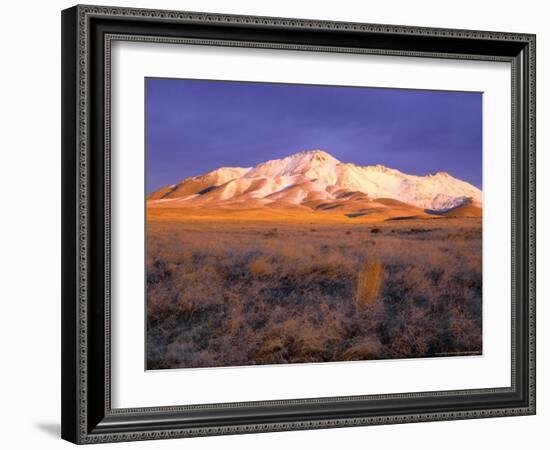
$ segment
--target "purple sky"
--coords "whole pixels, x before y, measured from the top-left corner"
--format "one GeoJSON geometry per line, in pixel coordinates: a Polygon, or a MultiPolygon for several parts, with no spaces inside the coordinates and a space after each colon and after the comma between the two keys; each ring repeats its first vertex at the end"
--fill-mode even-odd
{"type": "Polygon", "coordinates": [[[322,149],[342,161],[363,165],[381,164],[411,174],[423,175],[439,171],[445,171],[480,188],[482,179],[482,93],[300,85],[222,81],[146,78],[146,119],[147,193],[191,176],[199,175],[222,166],[252,166],[270,159],[280,158],[302,150],[322,149]]]}

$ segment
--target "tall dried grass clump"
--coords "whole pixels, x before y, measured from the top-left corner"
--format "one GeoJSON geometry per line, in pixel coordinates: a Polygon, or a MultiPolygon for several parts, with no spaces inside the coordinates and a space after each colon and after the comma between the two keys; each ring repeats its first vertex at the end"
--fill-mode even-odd
{"type": "Polygon", "coordinates": [[[256,276],[261,277],[268,276],[273,274],[275,270],[273,266],[267,258],[263,257],[259,257],[251,262],[249,265],[249,269],[252,274],[256,276]]]}
{"type": "Polygon", "coordinates": [[[378,259],[367,262],[358,273],[357,282],[354,301],[356,306],[361,307],[373,305],[379,301],[384,275],[384,268],[382,262],[378,259]]]}

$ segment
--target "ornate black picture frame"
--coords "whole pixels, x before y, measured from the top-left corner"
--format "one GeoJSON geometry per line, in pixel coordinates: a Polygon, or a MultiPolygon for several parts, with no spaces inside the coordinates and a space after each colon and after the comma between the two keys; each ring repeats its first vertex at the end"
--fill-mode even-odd
{"type": "Polygon", "coordinates": [[[62,437],[76,444],[322,428],[535,414],[535,36],[529,34],[443,29],[352,23],[90,6],[77,6],[62,11],[62,437]],[[111,43],[117,40],[231,46],[328,52],[337,52],[510,62],[512,67],[512,297],[511,386],[482,389],[235,403],[127,409],[111,408],[110,299],[110,53],[111,43]]]}

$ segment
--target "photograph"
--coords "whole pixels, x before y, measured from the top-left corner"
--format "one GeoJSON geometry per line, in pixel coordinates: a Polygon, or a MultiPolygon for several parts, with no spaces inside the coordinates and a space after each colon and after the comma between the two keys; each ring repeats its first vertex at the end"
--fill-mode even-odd
{"type": "Polygon", "coordinates": [[[146,370],[354,361],[482,355],[482,92],[472,92],[183,79],[145,78],[146,210],[146,370]]]}

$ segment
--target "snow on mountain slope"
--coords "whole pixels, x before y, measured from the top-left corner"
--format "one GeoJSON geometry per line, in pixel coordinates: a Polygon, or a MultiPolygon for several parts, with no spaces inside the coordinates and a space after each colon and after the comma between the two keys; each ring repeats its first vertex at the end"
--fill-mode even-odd
{"type": "Polygon", "coordinates": [[[186,179],[175,185],[166,187],[150,195],[152,206],[175,206],[179,205],[198,206],[244,205],[248,202],[267,206],[276,204],[301,205],[307,206],[323,202],[338,202],[335,207],[340,207],[342,203],[356,201],[354,195],[361,194],[371,201],[377,199],[393,199],[412,206],[436,212],[443,212],[467,204],[481,207],[482,195],[480,190],[468,183],[443,172],[425,176],[408,175],[396,170],[379,165],[362,167],[349,163],[343,163],[324,151],[312,150],[297,153],[281,159],[267,161],[252,168],[221,168],[201,176],[186,179]]]}
{"type": "Polygon", "coordinates": [[[342,163],[327,153],[319,150],[313,150],[311,151],[303,151],[281,159],[268,161],[260,164],[250,170],[245,177],[276,177],[283,176],[302,175],[310,179],[320,179],[329,185],[335,183],[335,168],[342,163]]]}

